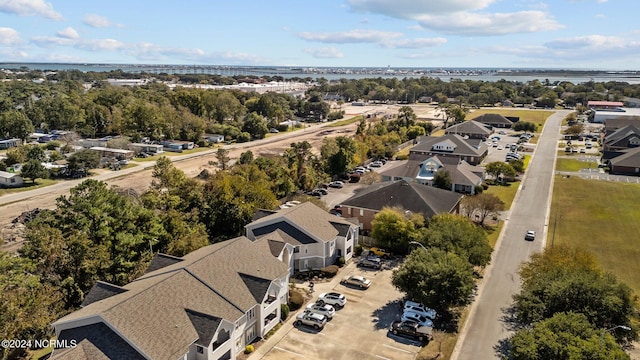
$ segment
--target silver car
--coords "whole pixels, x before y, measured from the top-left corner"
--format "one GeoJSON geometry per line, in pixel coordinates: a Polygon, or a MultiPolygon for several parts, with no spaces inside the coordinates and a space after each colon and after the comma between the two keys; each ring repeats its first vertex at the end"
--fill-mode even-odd
{"type": "Polygon", "coordinates": [[[335,314],[335,308],[332,306],[327,304],[323,304],[323,305],[316,303],[314,303],[307,306],[305,311],[309,312],[316,313],[326,316],[328,320],[331,320],[335,314]]]}
{"type": "Polygon", "coordinates": [[[305,311],[298,314],[295,321],[294,325],[298,326],[303,325],[312,327],[317,330],[323,329],[326,323],[327,319],[324,315],[319,314],[305,311]]]}
{"type": "Polygon", "coordinates": [[[343,279],[342,282],[343,285],[351,285],[356,286],[362,289],[366,289],[370,287],[372,281],[362,276],[357,276],[353,275],[355,276],[350,276],[343,279]]]}

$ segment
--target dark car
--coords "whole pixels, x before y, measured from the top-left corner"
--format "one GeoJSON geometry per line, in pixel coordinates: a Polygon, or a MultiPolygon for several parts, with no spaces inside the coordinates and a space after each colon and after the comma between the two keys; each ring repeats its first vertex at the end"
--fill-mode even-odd
{"type": "Polygon", "coordinates": [[[394,321],[389,329],[389,331],[396,335],[406,336],[418,339],[419,341],[424,342],[431,340],[433,335],[431,327],[427,327],[421,326],[417,323],[412,321],[394,321]]]}
{"type": "Polygon", "coordinates": [[[363,267],[375,269],[381,269],[382,265],[381,259],[376,257],[369,257],[361,260],[358,264],[358,266],[363,267]]]}

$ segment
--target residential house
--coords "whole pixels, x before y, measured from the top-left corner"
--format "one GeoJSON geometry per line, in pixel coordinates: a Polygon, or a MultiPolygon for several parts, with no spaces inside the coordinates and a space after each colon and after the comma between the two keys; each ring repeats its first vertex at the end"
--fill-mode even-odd
{"type": "Polygon", "coordinates": [[[289,267],[273,255],[267,241],[252,241],[243,236],[201,248],[180,258],[157,253],[144,276],[124,286],[98,282],[87,295],[81,309],[56,321],[53,325],[58,340],[75,340],[77,347],[55,349],[50,359],[164,359],[168,360],[233,359],[244,350],[246,345],[263,336],[278,323],[280,318],[280,305],[288,302],[289,267]]]}
{"type": "Polygon", "coordinates": [[[208,135],[204,135],[204,139],[208,142],[215,143],[220,143],[224,141],[224,135],[216,134],[206,134],[208,135]]]}
{"type": "Polygon", "coordinates": [[[591,100],[587,102],[587,107],[594,110],[614,110],[623,106],[624,106],[623,102],[611,101],[603,101],[591,100]]]}
{"type": "Polygon", "coordinates": [[[640,123],[638,126],[634,125],[630,125],[624,126],[616,130],[609,134],[604,138],[603,145],[603,151],[615,151],[635,147],[640,146],[640,123]]]}
{"type": "Polygon", "coordinates": [[[640,176],[640,147],[635,147],[637,148],[632,148],[623,150],[620,155],[610,159],[607,163],[611,174],[629,175],[640,176]]]}
{"type": "Polygon", "coordinates": [[[332,215],[310,202],[306,202],[299,205],[272,212],[260,211],[260,217],[245,226],[246,236],[252,240],[268,239],[273,244],[279,242],[290,244],[294,248],[291,271],[305,271],[309,269],[317,269],[331,265],[340,257],[349,260],[353,255],[353,250],[358,240],[358,226],[343,218],[332,215]]]}
{"type": "Polygon", "coordinates": [[[388,182],[376,183],[362,190],[355,195],[341,203],[342,212],[343,216],[357,218],[363,231],[368,232],[372,227],[371,223],[377,213],[385,207],[397,207],[409,212],[423,215],[427,219],[442,213],[457,213],[459,209],[459,204],[463,196],[461,194],[413,182],[402,180],[388,182]]]}
{"type": "Polygon", "coordinates": [[[120,159],[120,160],[124,159],[131,160],[134,156],[134,152],[130,150],[119,149],[102,147],[92,147],[88,149],[99,153],[101,157],[106,157],[120,159]]]}
{"type": "Polygon", "coordinates": [[[19,187],[23,185],[24,181],[21,175],[12,172],[0,171],[0,188],[3,187],[19,187]]]}
{"type": "Polygon", "coordinates": [[[17,147],[21,145],[22,143],[21,139],[13,138],[11,139],[1,139],[0,142],[0,149],[8,149],[13,147],[17,147]]]}
{"type": "Polygon", "coordinates": [[[486,140],[494,131],[485,125],[485,124],[472,120],[469,121],[465,121],[461,123],[453,125],[445,129],[445,134],[456,134],[472,139],[479,139],[486,140]]]}
{"type": "Polygon", "coordinates": [[[108,146],[108,141],[112,138],[103,138],[99,139],[81,139],[76,143],[84,148],[100,147],[98,148],[107,148],[108,146]]]}
{"type": "Polygon", "coordinates": [[[640,117],[640,108],[623,108],[618,108],[606,110],[598,110],[594,111],[590,117],[591,121],[595,123],[604,123],[612,119],[621,118],[636,117],[640,117]]]}
{"type": "Polygon", "coordinates": [[[633,125],[640,128],[640,116],[622,116],[606,119],[604,123],[604,133],[605,137],[609,135],[619,129],[624,127],[628,125],[633,125]]]}
{"type": "Polygon", "coordinates": [[[159,144],[136,143],[132,143],[128,145],[129,149],[137,153],[143,152],[149,154],[158,154],[163,153],[163,145],[159,144]]]}
{"type": "Polygon", "coordinates": [[[492,113],[487,113],[477,117],[472,119],[472,120],[497,128],[511,128],[514,122],[506,117],[500,114],[492,113]]]}
{"type": "Polygon", "coordinates": [[[436,173],[442,171],[448,172],[452,183],[451,191],[467,194],[475,194],[476,187],[481,185],[485,178],[485,172],[484,168],[477,166],[473,166],[463,160],[455,158],[441,158],[435,156],[425,160],[410,160],[398,162],[398,165],[391,168],[380,173],[382,177],[382,181],[388,181],[403,180],[433,186],[433,181],[436,173]]]}
{"type": "Polygon", "coordinates": [[[440,159],[447,158],[454,158],[465,161],[472,165],[479,165],[488,153],[488,146],[479,139],[465,139],[461,136],[456,134],[447,134],[440,137],[430,136],[421,136],[417,138],[417,145],[410,149],[409,160],[418,160],[422,161],[437,155],[440,159]]]}

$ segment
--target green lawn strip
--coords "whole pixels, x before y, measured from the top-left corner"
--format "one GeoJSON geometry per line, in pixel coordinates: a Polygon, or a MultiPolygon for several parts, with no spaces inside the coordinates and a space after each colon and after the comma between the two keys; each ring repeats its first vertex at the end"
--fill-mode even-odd
{"type": "Polygon", "coordinates": [[[479,109],[474,111],[467,114],[466,118],[467,120],[475,118],[481,115],[489,113],[496,114],[500,114],[504,116],[510,116],[519,117],[519,121],[531,122],[537,125],[540,132],[547,118],[554,113],[553,111],[535,110],[502,109],[479,109]]]}
{"type": "Polygon", "coordinates": [[[561,176],[556,176],[555,181],[547,246],[563,243],[582,248],[592,252],[604,269],[615,274],[622,281],[631,287],[636,293],[640,293],[640,229],[640,209],[637,205],[640,201],[640,185],[625,183],[582,179],[577,177],[566,178],[561,176]],[[554,241],[553,236],[556,213],[558,215],[554,241]]]}
{"type": "Polygon", "coordinates": [[[519,181],[515,181],[517,182],[508,183],[505,185],[490,185],[488,189],[484,191],[484,192],[496,195],[499,198],[505,203],[505,209],[509,209],[515,197],[518,188],[520,183],[519,181]]]}
{"type": "Polygon", "coordinates": [[[156,161],[164,156],[170,157],[183,155],[201,152],[216,148],[215,147],[200,147],[189,150],[185,150],[182,152],[174,152],[166,151],[158,155],[151,156],[146,158],[137,158],[131,159],[136,162],[145,162],[156,161]]]}
{"type": "Polygon", "coordinates": [[[348,119],[338,121],[334,123],[332,123],[326,126],[327,127],[338,127],[351,124],[357,122],[361,121],[363,118],[362,114],[348,119]]]}
{"type": "Polygon", "coordinates": [[[487,238],[491,247],[495,249],[495,244],[496,244],[501,231],[504,223],[503,221],[499,221],[497,225],[485,228],[485,230],[487,233],[487,238]]]}
{"type": "Polygon", "coordinates": [[[582,169],[593,168],[598,167],[592,162],[582,161],[575,159],[557,158],[556,165],[556,171],[577,172],[582,169]]]}
{"type": "Polygon", "coordinates": [[[445,134],[445,130],[443,129],[439,129],[435,131],[430,134],[430,136],[438,137],[439,136],[443,136],[445,134]]]}
{"type": "Polygon", "coordinates": [[[34,185],[30,180],[25,180],[24,185],[18,188],[10,188],[0,189],[0,196],[6,195],[8,194],[22,192],[32,190],[43,187],[52,185],[58,182],[60,180],[48,179],[37,179],[34,185]]]}

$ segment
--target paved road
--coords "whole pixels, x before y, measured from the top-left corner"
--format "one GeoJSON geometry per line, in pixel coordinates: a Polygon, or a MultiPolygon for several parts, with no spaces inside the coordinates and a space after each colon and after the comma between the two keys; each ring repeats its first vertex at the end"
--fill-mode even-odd
{"type": "Polygon", "coordinates": [[[539,252],[544,248],[548,224],[549,209],[553,184],[554,166],[557,150],[557,142],[561,121],[570,111],[559,111],[548,118],[528,169],[513,203],[493,256],[492,263],[488,268],[477,298],[471,308],[468,320],[463,328],[451,358],[453,360],[499,359],[495,346],[512,334],[507,323],[504,321],[505,311],[512,304],[512,296],[520,290],[520,279],[517,273],[521,263],[529,258],[532,253],[539,252]],[[523,240],[526,230],[533,230],[537,232],[536,240],[532,242],[523,240]]]}

